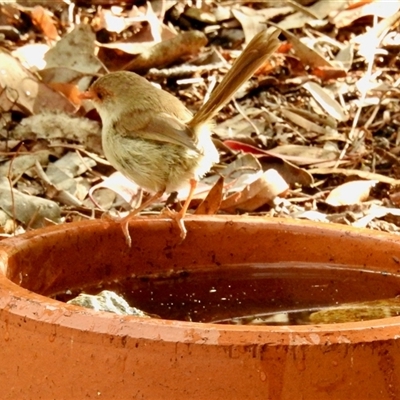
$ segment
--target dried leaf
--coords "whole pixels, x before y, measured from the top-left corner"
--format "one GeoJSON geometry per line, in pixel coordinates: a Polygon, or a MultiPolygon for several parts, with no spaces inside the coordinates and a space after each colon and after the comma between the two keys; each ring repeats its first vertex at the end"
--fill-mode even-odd
{"type": "Polygon", "coordinates": [[[254,36],[266,28],[266,22],[265,17],[253,9],[243,6],[238,9],[234,8],[231,10],[234,16],[240,23],[243,29],[245,37],[245,43],[249,43],[254,36]]]}
{"type": "Polygon", "coordinates": [[[253,178],[257,178],[253,182],[246,184],[244,188],[238,193],[238,186],[235,187],[235,193],[228,196],[221,204],[221,210],[231,213],[235,213],[237,210],[249,212],[255,211],[262,206],[271,202],[276,197],[287,191],[289,187],[282,177],[278,173],[277,171],[271,169],[260,174],[254,174],[253,178]]]}
{"type": "Polygon", "coordinates": [[[97,121],[92,121],[86,118],[73,116],[63,113],[56,113],[46,112],[44,113],[25,118],[16,127],[11,133],[11,137],[19,140],[30,139],[45,139],[51,141],[58,139],[62,139],[77,142],[88,146],[88,140],[94,137],[100,143],[100,125],[97,121]]]}
{"type": "Polygon", "coordinates": [[[90,194],[92,195],[86,199],[83,203],[85,205],[89,208],[93,208],[93,204],[101,210],[111,210],[115,204],[117,198],[117,194],[109,189],[103,188],[105,189],[98,189],[90,194]]]}
{"type": "Polygon", "coordinates": [[[78,207],[82,206],[82,201],[78,199],[75,195],[81,193],[80,199],[83,199],[87,194],[88,188],[85,188],[83,191],[75,188],[79,185],[77,180],[76,182],[68,177],[66,177],[63,183],[58,187],[52,183],[40,164],[37,161],[36,166],[36,171],[38,179],[41,180],[42,186],[46,189],[45,192],[46,195],[49,199],[54,200],[61,204],[65,206],[74,207],[78,207]],[[69,185],[65,185],[65,181],[70,180],[69,185]],[[61,188],[62,186],[67,187],[68,191],[61,188]]]}
{"type": "Polygon", "coordinates": [[[123,15],[118,15],[114,12],[115,8],[111,6],[111,9],[107,9],[103,8],[98,11],[98,16],[100,20],[99,26],[95,27],[99,30],[103,28],[110,32],[120,33],[131,26],[137,24],[137,20],[127,18],[123,15]]]}
{"type": "Polygon", "coordinates": [[[313,49],[308,46],[300,40],[294,35],[286,31],[281,32],[286,36],[288,40],[292,45],[293,49],[298,57],[300,58],[304,65],[310,66],[311,68],[328,67],[332,68],[334,65],[328,61],[325,57],[313,49]]]}
{"type": "Polygon", "coordinates": [[[184,15],[191,18],[206,24],[214,24],[217,22],[215,17],[212,13],[205,11],[202,9],[195,7],[189,7],[185,10],[184,15]]]}
{"type": "Polygon", "coordinates": [[[372,60],[379,50],[378,49],[382,40],[391,27],[397,25],[400,18],[400,10],[391,16],[383,19],[367,32],[353,39],[354,43],[359,43],[358,54],[365,57],[368,60],[372,60]]]}
{"type": "Polygon", "coordinates": [[[378,181],[353,181],[347,182],[333,189],[325,200],[326,203],[333,206],[337,206],[358,204],[366,200],[369,196],[371,188],[375,186],[378,181]]]}
{"type": "MultiPolygon", "coordinates": [[[[50,49],[45,56],[46,68],[58,68],[56,67],[70,68],[78,72],[88,74],[96,74],[103,68],[102,64],[95,55],[95,36],[89,25],[81,24],[75,27],[73,31],[64,36],[61,40],[57,42],[56,46],[50,49]]],[[[80,90],[85,90],[90,83],[91,77],[87,77],[82,79],[78,84],[80,90]]],[[[62,78],[60,82],[64,82],[64,78],[62,78]]],[[[55,77],[52,82],[55,82],[55,77]]]]}
{"type": "Polygon", "coordinates": [[[239,151],[245,153],[257,155],[268,155],[268,151],[259,148],[251,145],[250,144],[241,142],[237,140],[224,140],[223,143],[227,147],[232,150],[239,151]]]}
{"type": "Polygon", "coordinates": [[[325,18],[332,13],[341,9],[345,7],[346,3],[341,1],[333,1],[321,0],[316,2],[312,5],[306,8],[311,12],[307,15],[302,12],[297,12],[294,14],[287,16],[283,21],[278,24],[279,28],[284,29],[291,29],[300,28],[304,27],[307,23],[311,23],[316,20],[309,15],[311,14],[317,16],[321,20],[325,18]]]}
{"type": "Polygon", "coordinates": [[[297,213],[293,216],[297,218],[305,219],[313,221],[324,222],[329,222],[329,221],[326,216],[326,215],[318,211],[312,210],[308,210],[298,213],[297,213]]]}
{"type": "Polygon", "coordinates": [[[60,174],[69,178],[73,178],[81,175],[96,165],[96,162],[92,158],[80,156],[77,152],[69,152],[61,158],[53,163],[49,164],[46,172],[52,183],[56,184],[62,182],[63,178],[59,179],[60,174]]]}
{"type": "Polygon", "coordinates": [[[34,71],[43,69],[46,65],[44,58],[45,54],[49,49],[49,45],[41,43],[29,43],[31,44],[26,44],[13,50],[11,54],[19,60],[24,67],[34,71]]]}
{"type": "Polygon", "coordinates": [[[32,8],[31,15],[33,24],[43,32],[45,36],[51,40],[55,40],[59,38],[58,32],[54,22],[51,16],[49,11],[41,6],[36,6],[32,8]]]}
{"type": "Polygon", "coordinates": [[[78,107],[82,104],[82,101],[80,97],[81,92],[75,84],[72,84],[55,82],[53,83],[49,83],[48,86],[53,89],[61,93],[73,104],[78,107]]]}
{"type": "Polygon", "coordinates": [[[99,48],[99,52],[98,57],[104,62],[108,62],[106,61],[113,62],[112,57],[122,57],[124,60],[132,55],[137,55],[151,48],[155,43],[154,41],[144,42],[138,42],[120,42],[102,43],[98,43],[99,48]]]}
{"type": "Polygon", "coordinates": [[[281,111],[282,115],[292,122],[297,125],[303,128],[308,132],[313,132],[321,134],[325,134],[327,133],[325,129],[303,117],[297,114],[291,110],[285,109],[287,108],[282,108],[281,111]]]}
{"type": "Polygon", "coordinates": [[[11,178],[14,179],[20,176],[28,171],[35,166],[36,162],[38,162],[43,165],[47,165],[50,153],[47,149],[30,154],[25,154],[16,156],[10,160],[0,165],[0,179],[8,176],[11,172],[11,178]],[[9,168],[11,164],[11,169],[9,168]]]}
{"type": "Polygon", "coordinates": [[[184,32],[173,38],[159,43],[153,46],[146,51],[142,52],[139,56],[125,65],[122,69],[142,73],[146,73],[151,68],[162,68],[170,65],[183,57],[196,54],[207,44],[207,38],[201,31],[191,31],[187,32],[184,32]]]}
{"type": "Polygon", "coordinates": [[[24,68],[7,50],[0,48],[0,64],[2,67],[2,72],[0,75],[0,106],[1,110],[14,110],[30,114],[36,114],[45,110],[58,110],[72,113],[76,108],[66,98],[43,83],[39,81],[35,75],[24,68]]]}
{"type": "Polygon", "coordinates": [[[378,182],[385,183],[392,185],[400,185],[400,181],[380,174],[371,172],[351,169],[337,168],[313,168],[308,170],[311,174],[315,175],[340,174],[346,176],[357,176],[360,178],[367,180],[373,180],[378,182]]]}
{"type": "Polygon", "coordinates": [[[318,147],[314,147],[299,145],[283,145],[269,150],[268,151],[269,154],[281,157],[294,163],[298,165],[308,165],[317,164],[323,161],[332,160],[337,160],[339,153],[330,149],[326,149],[318,147]]]}
{"type": "Polygon", "coordinates": [[[15,212],[15,218],[26,226],[29,226],[33,228],[38,228],[46,225],[45,219],[58,222],[60,218],[60,207],[53,201],[34,196],[27,195],[13,189],[13,196],[11,196],[9,183],[7,178],[0,178],[0,208],[5,211],[11,218],[15,212]]]}
{"type": "Polygon", "coordinates": [[[328,81],[339,78],[345,78],[347,75],[345,70],[341,67],[316,67],[312,69],[312,74],[319,78],[323,81],[328,81]]]}
{"type": "Polygon", "coordinates": [[[98,184],[93,186],[89,191],[89,197],[93,200],[93,193],[97,190],[103,188],[109,189],[120,196],[128,204],[130,204],[134,209],[136,205],[140,205],[141,200],[142,196],[140,187],[119,172],[115,172],[107,178],[98,184]]]}
{"type": "MultiPolygon", "coordinates": [[[[144,52],[148,53],[153,46],[163,41],[169,40],[177,36],[176,32],[166,25],[162,24],[160,28],[161,32],[159,40],[155,40],[152,35],[150,26],[148,24],[140,30],[141,31],[129,38],[129,41],[121,42],[113,42],[104,44],[98,43],[99,49],[98,58],[112,71],[123,69],[126,64],[132,61],[132,55],[139,55],[144,52]]],[[[167,58],[168,54],[163,56],[167,58]]]]}
{"type": "Polygon", "coordinates": [[[305,88],[325,111],[334,118],[338,120],[343,122],[348,120],[348,115],[345,114],[342,108],[338,102],[324,89],[321,86],[314,82],[308,82],[303,84],[303,88],[305,88]]]}
{"type": "Polygon", "coordinates": [[[393,193],[389,194],[389,197],[392,203],[397,207],[399,207],[400,205],[400,191],[398,190],[397,190],[393,193]]]}
{"type": "Polygon", "coordinates": [[[74,83],[74,84],[87,74],[70,68],[60,66],[62,67],[54,67],[42,69],[41,71],[38,71],[38,73],[41,77],[44,83],[74,83]]]}
{"type": "Polygon", "coordinates": [[[267,156],[262,156],[257,158],[261,164],[264,171],[271,169],[276,170],[289,185],[292,186],[299,185],[307,187],[313,184],[314,180],[312,176],[308,171],[293,164],[288,161],[283,159],[279,157],[267,156]]]}
{"type": "Polygon", "coordinates": [[[361,7],[353,7],[341,10],[332,18],[330,18],[330,22],[338,28],[342,28],[351,24],[356,20],[363,17],[367,16],[374,15],[381,18],[388,18],[396,13],[400,8],[400,3],[397,1],[393,1],[389,2],[386,0],[376,0],[368,4],[358,3],[361,7]]]}
{"type": "MultiPolygon", "coordinates": [[[[342,72],[346,71],[347,72],[351,68],[353,64],[354,54],[354,44],[352,43],[347,43],[346,45],[342,46],[342,47],[339,52],[336,56],[335,59],[335,63],[337,63],[341,66],[342,70],[341,69],[342,72]]],[[[344,74],[345,77],[348,74],[344,74]]],[[[336,76],[338,77],[342,77],[342,75],[340,76],[336,76]]]]}
{"type": "Polygon", "coordinates": [[[219,211],[222,200],[223,191],[224,185],[224,178],[221,176],[215,184],[208,193],[207,196],[200,204],[197,208],[194,214],[199,215],[214,215],[219,211]]]}
{"type": "Polygon", "coordinates": [[[398,217],[400,216],[400,209],[396,208],[392,208],[379,206],[372,204],[370,208],[366,212],[365,216],[352,223],[352,226],[362,228],[366,227],[374,220],[388,215],[392,215],[398,217]]]}

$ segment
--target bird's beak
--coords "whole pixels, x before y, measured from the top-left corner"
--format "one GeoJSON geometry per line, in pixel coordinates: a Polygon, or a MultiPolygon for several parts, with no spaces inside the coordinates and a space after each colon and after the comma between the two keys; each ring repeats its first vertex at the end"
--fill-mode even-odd
{"type": "Polygon", "coordinates": [[[90,89],[88,91],[82,92],[78,95],[79,99],[83,100],[85,99],[89,100],[93,100],[95,97],[95,96],[94,92],[90,89]]]}

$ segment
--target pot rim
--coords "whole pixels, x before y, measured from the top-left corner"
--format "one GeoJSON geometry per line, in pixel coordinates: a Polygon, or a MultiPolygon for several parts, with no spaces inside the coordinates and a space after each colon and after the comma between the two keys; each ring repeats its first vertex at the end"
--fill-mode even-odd
{"type": "MultiPolygon", "coordinates": [[[[178,336],[181,341],[204,344],[222,344],[229,337],[228,343],[236,342],[240,344],[252,337],[251,343],[268,343],[298,345],[320,345],[322,341],[329,343],[348,343],[395,339],[400,338],[400,316],[361,322],[315,325],[278,326],[230,325],[158,319],[148,319],[126,315],[120,315],[88,309],[64,303],[30,291],[19,286],[8,279],[4,274],[8,258],[17,253],[31,238],[45,234],[56,234],[88,226],[104,225],[104,221],[97,220],[75,222],[34,230],[21,235],[6,239],[0,242],[0,310],[7,309],[20,317],[43,323],[55,324],[61,328],[84,330],[94,334],[107,334],[123,336],[139,337],[145,339],[168,341],[176,341],[178,336]],[[399,329],[399,336],[389,336],[385,330],[388,326],[399,329]],[[32,305],[27,312],[26,301],[32,305]],[[248,336],[244,339],[242,335],[244,330],[248,336]],[[100,324],[95,323],[96,319],[102,320],[100,324]]],[[[387,239],[399,242],[396,236],[383,232],[334,224],[278,218],[231,216],[188,216],[185,221],[226,223],[235,221],[263,224],[278,224],[281,228],[300,227],[326,230],[333,233],[342,233],[387,239]]],[[[151,221],[155,220],[159,223],[172,223],[169,219],[154,217],[141,217],[131,221],[130,226],[144,219],[151,221]]]]}

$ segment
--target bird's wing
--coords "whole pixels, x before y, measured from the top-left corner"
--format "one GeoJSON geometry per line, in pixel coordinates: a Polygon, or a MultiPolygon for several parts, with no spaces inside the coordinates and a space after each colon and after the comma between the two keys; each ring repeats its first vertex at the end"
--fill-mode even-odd
{"type": "Polygon", "coordinates": [[[133,118],[128,115],[124,115],[113,124],[116,131],[121,133],[124,137],[141,138],[167,143],[171,143],[185,147],[199,152],[194,139],[195,137],[191,128],[175,117],[166,113],[151,114],[147,112],[139,113],[138,111],[133,118]]]}

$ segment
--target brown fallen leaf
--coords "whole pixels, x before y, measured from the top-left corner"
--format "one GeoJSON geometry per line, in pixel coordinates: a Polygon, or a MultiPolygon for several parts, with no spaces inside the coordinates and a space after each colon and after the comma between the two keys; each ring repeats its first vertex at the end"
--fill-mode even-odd
{"type": "MultiPolygon", "coordinates": [[[[99,72],[103,67],[100,61],[95,55],[95,35],[92,31],[89,25],[81,24],[75,27],[72,31],[67,34],[52,48],[45,54],[46,68],[62,67],[66,67],[82,73],[95,74],[99,72]]],[[[53,82],[57,80],[53,77],[53,82]]]]}
{"type": "MultiPolygon", "coordinates": [[[[324,155],[329,153],[324,152],[323,149],[306,146],[296,145],[284,145],[273,148],[269,150],[264,150],[246,143],[235,140],[227,140],[222,143],[230,149],[248,154],[254,154],[254,155],[274,157],[285,161],[289,161],[298,165],[304,165],[313,164],[314,162],[318,163],[324,160],[324,155]]],[[[333,155],[330,159],[337,159],[333,155]]]]}
{"type": "Polygon", "coordinates": [[[75,70],[71,68],[67,67],[59,66],[61,67],[55,67],[45,68],[37,72],[42,78],[43,83],[50,83],[54,82],[61,83],[72,83],[74,84],[86,75],[86,73],[75,70]]]}
{"type": "Polygon", "coordinates": [[[323,66],[319,67],[316,67],[312,69],[312,74],[319,78],[323,81],[327,81],[339,78],[345,78],[347,75],[346,71],[342,68],[338,67],[332,67],[323,66]]]}
{"type": "Polygon", "coordinates": [[[396,207],[400,207],[400,192],[399,190],[395,190],[394,192],[389,195],[389,197],[391,201],[396,207]]]}
{"type": "Polygon", "coordinates": [[[338,152],[334,150],[330,149],[326,149],[318,147],[313,147],[304,145],[286,144],[288,145],[282,145],[268,150],[269,154],[277,156],[289,161],[297,165],[312,165],[319,164],[324,161],[331,160],[337,160],[338,156],[338,152]]]}
{"type": "Polygon", "coordinates": [[[77,85],[80,80],[84,78],[86,79],[87,74],[77,71],[67,67],[55,67],[51,68],[45,68],[37,73],[42,77],[42,81],[52,88],[63,94],[67,98],[75,105],[78,107],[82,104],[82,100],[79,96],[81,92],[80,91],[77,85]]]}
{"type": "MultiPolygon", "coordinates": [[[[255,155],[263,170],[271,169],[275,169],[290,185],[299,184],[303,186],[310,186],[313,182],[313,178],[311,174],[289,161],[289,159],[293,158],[295,164],[298,159],[297,157],[275,154],[273,153],[274,149],[270,152],[245,143],[242,143],[238,141],[227,140],[222,143],[230,149],[242,152],[249,155],[255,155]]],[[[307,164],[309,160],[308,161],[303,164],[307,164]]],[[[309,149],[308,145],[306,149],[309,149]]]]}
{"type": "Polygon", "coordinates": [[[22,66],[20,62],[5,49],[0,48],[0,64],[2,67],[2,74],[0,74],[0,108],[3,110],[14,110],[29,114],[36,114],[45,110],[58,110],[73,113],[75,109],[74,105],[66,99],[63,95],[52,89],[37,79],[35,75],[22,66]]]}
{"type": "Polygon", "coordinates": [[[317,19],[322,20],[332,13],[336,12],[338,10],[342,9],[346,6],[346,2],[342,1],[334,1],[320,0],[309,6],[307,8],[308,13],[304,13],[304,11],[300,11],[290,15],[278,24],[279,28],[288,29],[303,28],[307,23],[311,23],[317,19]]]}
{"type": "Polygon", "coordinates": [[[293,105],[288,105],[288,107],[284,107],[281,109],[286,109],[295,113],[299,115],[308,120],[320,125],[331,128],[328,134],[332,134],[332,128],[336,133],[337,129],[338,121],[334,118],[327,114],[320,112],[322,111],[318,104],[317,106],[312,102],[310,102],[310,109],[306,110],[302,108],[299,108],[293,105]]]}
{"type": "Polygon", "coordinates": [[[137,55],[149,49],[156,44],[175,37],[177,33],[173,26],[164,24],[159,16],[153,11],[152,6],[160,5],[161,2],[147,2],[145,7],[133,7],[124,19],[124,25],[135,25],[135,34],[119,41],[104,44],[102,43],[96,43],[99,47],[98,58],[106,65],[109,70],[114,71],[122,69],[132,59],[131,55],[137,55]]]}
{"type": "Polygon", "coordinates": [[[349,10],[363,6],[363,5],[371,3],[375,1],[376,0],[352,0],[345,9],[349,10]]]}
{"type": "Polygon", "coordinates": [[[216,24],[217,22],[216,18],[213,13],[207,11],[203,8],[198,8],[197,6],[191,7],[190,6],[185,9],[184,14],[186,16],[197,21],[207,24],[216,24]]]}
{"type": "Polygon", "coordinates": [[[313,184],[314,180],[311,174],[303,168],[301,168],[287,160],[283,159],[279,157],[267,156],[262,156],[257,158],[261,164],[264,171],[271,169],[276,170],[283,179],[291,186],[299,185],[307,187],[313,184]]]}
{"type": "Polygon", "coordinates": [[[139,73],[144,74],[151,68],[157,68],[159,69],[170,65],[184,57],[197,54],[207,43],[207,38],[201,31],[190,31],[188,32],[184,32],[171,39],[158,43],[143,52],[133,60],[126,64],[122,69],[139,73]]]}
{"type": "Polygon", "coordinates": [[[250,183],[244,186],[244,188],[238,187],[232,188],[236,191],[221,202],[221,209],[229,213],[236,213],[238,210],[247,212],[251,212],[256,210],[262,206],[270,203],[278,196],[286,192],[290,187],[278,173],[277,171],[271,169],[260,174],[254,174],[254,178],[257,178],[250,183]]]}
{"type": "Polygon", "coordinates": [[[75,84],[63,83],[55,82],[53,83],[49,83],[48,86],[53,89],[61,93],[73,104],[78,107],[82,104],[82,101],[80,97],[79,97],[81,92],[75,84]]]}
{"type": "Polygon", "coordinates": [[[31,15],[32,21],[35,26],[40,30],[41,30],[46,37],[51,40],[57,40],[59,37],[58,32],[49,10],[46,9],[39,5],[32,8],[31,15]]]}
{"type": "Polygon", "coordinates": [[[268,155],[268,151],[259,148],[250,144],[242,142],[238,140],[223,140],[223,145],[232,150],[240,152],[247,154],[262,155],[268,155]]]}
{"type": "Polygon", "coordinates": [[[262,170],[261,164],[253,154],[248,153],[248,154],[239,155],[236,159],[227,166],[221,173],[222,176],[224,176],[226,182],[231,182],[237,179],[247,172],[252,174],[261,172],[262,170]]]}
{"type": "Polygon", "coordinates": [[[378,182],[385,183],[392,185],[400,185],[400,180],[398,179],[391,178],[381,174],[365,171],[351,169],[337,168],[312,168],[307,171],[314,175],[319,175],[340,174],[346,176],[357,176],[362,179],[378,181],[378,182]]]}
{"type": "Polygon", "coordinates": [[[224,184],[224,178],[221,176],[215,184],[208,193],[206,198],[199,205],[194,213],[194,214],[199,215],[213,215],[217,213],[220,208],[221,203],[222,199],[224,184]]]}
{"type": "MultiPolygon", "coordinates": [[[[282,33],[292,45],[292,47],[297,56],[302,60],[303,64],[312,67],[310,68],[327,67],[332,67],[330,68],[336,67],[322,55],[302,42],[297,36],[285,30],[282,30],[282,33]]],[[[279,27],[279,25],[276,26],[279,27]]]]}
{"type": "Polygon", "coordinates": [[[281,111],[282,115],[288,120],[301,127],[307,131],[308,132],[312,132],[320,134],[326,134],[327,132],[325,128],[320,126],[313,122],[297,114],[294,110],[290,110],[282,107],[281,111]]]}

